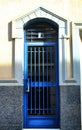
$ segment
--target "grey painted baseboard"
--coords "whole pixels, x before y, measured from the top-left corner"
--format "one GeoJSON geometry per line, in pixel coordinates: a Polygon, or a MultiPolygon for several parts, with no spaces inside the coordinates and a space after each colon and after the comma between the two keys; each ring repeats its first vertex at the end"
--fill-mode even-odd
{"type": "Polygon", "coordinates": [[[22,88],[24,87],[20,86],[0,86],[0,130],[21,130],[22,128],[22,119],[23,121],[22,116],[22,105],[23,101],[22,98],[23,100],[22,95],[22,88]]]}
{"type": "Polygon", "coordinates": [[[80,86],[60,86],[60,119],[61,125],[60,123],[61,129],[62,130],[81,130],[81,117],[80,102],[80,86]]]}
{"type": "MultiPolygon", "coordinates": [[[[3,87],[4,86],[0,86],[0,130],[21,130],[24,128],[22,127],[23,121],[23,86],[14,86],[14,84],[11,86],[7,86],[7,85],[3,87]]],[[[81,121],[80,98],[80,86],[60,86],[60,129],[63,130],[81,130],[81,121]]]]}

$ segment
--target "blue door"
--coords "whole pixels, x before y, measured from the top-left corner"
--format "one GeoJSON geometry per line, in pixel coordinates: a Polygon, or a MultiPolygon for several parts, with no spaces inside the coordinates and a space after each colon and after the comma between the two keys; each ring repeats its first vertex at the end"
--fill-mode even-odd
{"type": "MultiPolygon", "coordinates": [[[[58,43],[54,41],[55,42],[46,41],[46,43],[43,39],[44,39],[44,35],[42,31],[38,32],[36,40],[34,42],[27,40],[24,45],[24,124],[24,128],[59,128],[59,92],[58,75],[58,43]],[[42,41],[38,41],[41,40],[42,39],[42,41]]],[[[29,40],[29,31],[26,35],[29,40]]],[[[35,37],[35,31],[34,34],[31,35],[35,37]]],[[[33,25],[32,28],[33,30],[33,25]]],[[[31,39],[31,36],[30,37],[31,39]]]]}

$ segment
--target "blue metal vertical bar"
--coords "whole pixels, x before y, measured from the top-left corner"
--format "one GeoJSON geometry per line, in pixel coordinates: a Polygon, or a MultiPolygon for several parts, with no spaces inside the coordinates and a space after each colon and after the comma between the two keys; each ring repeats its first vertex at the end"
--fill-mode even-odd
{"type": "Polygon", "coordinates": [[[57,84],[57,78],[56,80],[57,75],[58,71],[57,73],[58,69],[57,71],[58,66],[57,68],[58,64],[56,64],[57,62],[57,56],[56,52],[57,54],[56,50],[56,46],[54,46],[54,51],[53,49],[54,55],[54,80],[57,84]]]}
{"type": "Polygon", "coordinates": [[[47,115],[48,113],[48,46],[46,49],[46,64],[47,70],[46,68],[47,73],[46,71],[47,76],[46,74],[47,78],[47,115]]]}
{"type": "Polygon", "coordinates": [[[51,66],[50,71],[50,80],[52,83],[52,47],[50,47],[50,68],[51,66]]]}
{"type": "Polygon", "coordinates": [[[27,49],[27,44],[24,44],[24,79],[26,80],[28,75],[27,74],[27,68],[28,70],[27,65],[27,52],[28,54],[27,49]]]}
{"type": "Polygon", "coordinates": [[[27,105],[28,107],[27,103],[28,105],[28,99],[26,98],[28,98],[26,93],[25,92],[27,84],[27,53],[28,49],[27,48],[27,44],[25,44],[26,42],[26,30],[24,30],[24,126],[25,128],[27,123],[26,120],[28,114],[28,110],[26,109],[28,109],[27,105]]]}
{"type": "Polygon", "coordinates": [[[30,59],[30,64],[31,68],[30,66],[31,71],[30,69],[31,73],[31,96],[30,94],[31,97],[30,102],[31,100],[30,104],[31,102],[31,115],[32,113],[32,46],[30,49],[31,56],[30,59]]]}
{"type": "Polygon", "coordinates": [[[36,47],[34,47],[34,77],[35,87],[34,91],[35,91],[34,99],[35,97],[35,115],[36,113],[36,47]]]}
{"type": "Polygon", "coordinates": [[[56,57],[55,60],[55,66],[56,74],[55,72],[56,77],[56,81],[58,84],[58,69],[57,64],[58,66],[58,61],[57,56],[58,58],[57,54],[58,56],[57,50],[57,46],[58,45],[54,46],[54,50],[55,56],[56,57]]]}
{"type": "MultiPolygon", "coordinates": [[[[52,51],[52,47],[50,47],[50,80],[52,83],[52,53],[53,55],[52,51]]],[[[52,104],[51,105],[52,101],[51,102],[52,98],[51,100],[52,93],[51,89],[52,85],[50,88],[50,107],[52,107],[52,104]]],[[[51,109],[51,114],[52,112],[52,108],[51,109]]]]}
{"type": "Polygon", "coordinates": [[[26,119],[28,114],[27,107],[28,102],[27,99],[27,94],[25,93],[27,82],[27,46],[28,45],[24,44],[24,127],[26,127],[26,122],[27,124],[26,119]]]}
{"type": "MultiPolygon", "coordinates": [[[[50,82],[52,82],[52,47],[50,47],[50,82]]],[[[51,95],[52,97],[52,93],[51,89],[52,85],[50,88],[50,105],[51,111],[50,111],[52,114],[52,107],[51,109],[52,105],[51,103],[52,103],[51,99],[52,101],[51,95]]]]}
{"type": "Polygon", "coordinates": [[[24,43],[26,43],[27,42],[26,37],[26,33],[27,33],[25,29],[24,31],[24,43]]]}
{"type": "Polygon", "coordinates": [[[55,46],[54,47],[55,58],[54,59],[55,63],[54,67],[55,65],[55,72],[56,70],[55,74],[56,78],[55,78],[57,83],[56,90],[56,111],[58,117],[59,115],[59,92],[58,79],[58,70],[57,65],[58,67],[58,61],[57,57],[59,56],[57,56],[58,54],[57,50],[58,52],[57,47],[58,44],[55,46]]]}
{"type": "Polygon", "coordinates": [[[42,47],[42,64],[43,68],[42,66],[43,70],[42,68],[43,74],[43,115],[44,113],[44,47],[42,47]]]}
{"type": "Polygon", "coordinates": [[[39,74],[39,115],[40,113],[40,46],[38,49],[38,64],[39,62],[38,66],[39,72],[38,70],[39,74]]]}

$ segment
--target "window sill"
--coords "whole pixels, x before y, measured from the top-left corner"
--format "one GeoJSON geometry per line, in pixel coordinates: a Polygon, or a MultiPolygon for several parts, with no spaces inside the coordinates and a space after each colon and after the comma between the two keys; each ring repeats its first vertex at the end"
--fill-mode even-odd
{"type": "Polygon", "coordinates": [[[0,79],[0,86],[23,86],[23,84],[18,83],[16,79],[0,79]]]}
{"type": "Polygon", "coordinates": [[[69,78],[71,79],[65,79],[64,83],[76,83],[76,80],[73,78],[69,78]]]}

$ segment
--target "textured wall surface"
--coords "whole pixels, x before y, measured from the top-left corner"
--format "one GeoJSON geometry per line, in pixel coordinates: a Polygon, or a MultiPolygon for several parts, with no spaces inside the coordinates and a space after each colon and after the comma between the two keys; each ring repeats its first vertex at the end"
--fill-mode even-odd
{"type": "Polygon", "coordinates": [[[21,130],[22,128],[22,86],[4,86],[0,87],[0,130],[21,130]]]}
{"type": "MultiPolygon", "coordinates": [[[[22,110],[23,110],[22,107],[23,102],[22,101],[23,97],[22,96],[22,86],[5,86],[0,87],[0,130],[22,130],[22,125],[23,121],[22,114],[23,113],[22,110]]],[[[80,125],[80,87],[78,86],[60,86],[60,124],[61,130],[81,130],[80,125]]]]}
{"type": "Polygon", "coordinates": [[[61,126],[61,130],[81,130],[81,125],[80,127],[81,123],[81,119],[80,106],[80,87],[78,86],[61,86],[60,89],[60,114],[61,126]]]}

